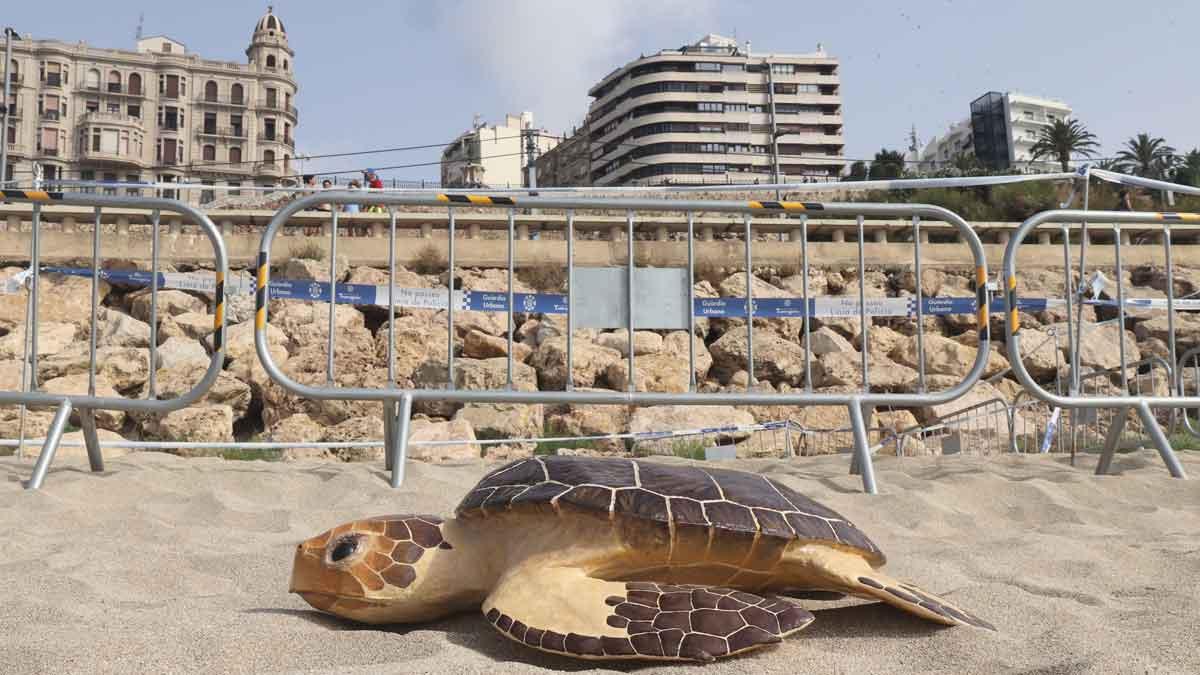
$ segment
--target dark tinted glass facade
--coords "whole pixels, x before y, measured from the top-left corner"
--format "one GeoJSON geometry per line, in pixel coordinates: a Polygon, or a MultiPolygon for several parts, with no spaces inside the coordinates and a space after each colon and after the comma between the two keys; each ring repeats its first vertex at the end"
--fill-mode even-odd
{"type": "Polygon", "coordinates": [[[1004,95],[998,92],[990,92],[971,102],[971,122],[975,157],[987,168],[1001,170],[1009,168],[1009,154],[1004,95]]]}

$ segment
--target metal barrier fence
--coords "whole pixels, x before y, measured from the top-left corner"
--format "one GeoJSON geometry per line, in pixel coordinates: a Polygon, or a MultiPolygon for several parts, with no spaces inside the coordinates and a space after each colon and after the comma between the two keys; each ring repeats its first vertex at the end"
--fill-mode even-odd
{"type": "Polygon", "coordinates": [[[986,259],[978,234],[958,215],[937,206],[894,204],[836,204],[760,201],[749,202],[494,196],[450,194],[428,196],[332,191],[299,198],[279,210],[266,228],[259,250],[256,299],[255,342],[259,358],[270,378],[291,394],[319,400],[376,401],[383,403],[387,463],[394,488],[402,483],[407,450],[409,421],[414,401],[436,400],[456,404],[471,403],[661,405],[696,405],[847,406],[854,436],[852,471],[861,473],[865,492],[876,493],[866,422],[875,406],[922,407],[948,402],[967,392],[977,382],[987,363],[990,345],[986,259]],[[272,242],[291,215],[320,204],[343,203],[397,208],[442,206],[448,209],[447,386],[437,389],[401,388],[394,373],[395,273],[395,212],[389,230],[387,387],[334,387],[337,238],[337,211],[331,212],[329,305],[326,386],[300,384],[282,372],[269,353],[267,335],[272,242]],[[787,393],[755,392],[754,320],[747,320],[746,360],[751,386],[744,392],[698,393],[695,380],[695,339],[689,340],[690,385],[688,393],[637,392],[634,341],[636,328],[677,328],[695,335],[694,256],[694,216],[698,211],[739,215],[744,245],[746,288],[742,316],[764,317],[753,295],[752,249],[758,216],[800,215],[799,220],[762,219],[757,230],[800,231],[804,302],[783,302],[782,315],[803,319],[805,390],[787,393]],[[975,318],[980,337],[976,359],[969,372],[952,388],[932,393],[925,390],[924,301],[915,302],[918,371],[917,394],[872,392],[869,373],[869,331],[863,227],[865,216],[912,218],[916,298],[921,298],[921,218],[952,223],[971,254],[976,272],[975,318]],[[566,212],[567,284],[566,391],[514,391],[513,386],[514,280],[515,213],[518,208],[562,210],[566,212]],[[459,207],[506,208],[508,215],[507,248],[508,286],[506,299],[499,299],[494,308],[507,313],[507,388],[463,391],[454,385],[455,211],[459,207]],[[858,228],[858,298],[841,317],[857,317],[861,340],[861,388],[843,393],[814,392],[812,386],[810,336],[813,307],[807,288],[809,255],[806,214],[816,212],[825,217],[856,217],[858,228]],[[571,384],[574,330],[580,315],[586,316],[591,327],[625,328],[629,342],[627,353],[628,391],[574,390],[571,384]],[[674,281],[653,280],[654,267],[638,274],[635,262],[635,211],[684,211],[687,215],[688,263],[685,276],[673,275],[674,281]],[[626,265],[621,268],[587,268],[585,304],[576,306],[579,277],[574,260],[575,210],[620,211],[626,215],[626,265]],[[643,286],[657,283],[673,286],[679,297],[661,293],[648,299],[643,286]],[[622,300],[610,307],[615,290],[622,300]]]}
{"type": "MultiPolygon", "coordinates": [[[[1005,251],[1002,268],[1005,303],[1005,318],[1008,335],[1007,347],[1010,364],[1021,385],[1035,397],[1054,406],[1075,411],[1094,411],[1105,408],[1116,409],[1106,434],[1103,450],[1096,469],[1097,474],[1107,473],[1123,432],[1126,419],[1131,411],[1135,411],[1172,477],[1186,478],[1186,474],[1153,411],[1159,408],[1174,409],[1200,407],[1200,396],[1185,397],[1176,387],[1168,387],[1166,394],[1130,394],[1124,330],[1126,325],[1126,304],[1122,258],[1121,224],[1161,224],[1166,268],[1166,307],[1168,322],[1168,346],[1171,362],[1175,362],[1176,348],[1175,303],[1171,236],[1173,223],[1200,222],[1200,214],[1058,210],[1039,213],[1026,220],[1014,233],[1005,251]],[[1089,238],[1087,224],[1111,226],[1114,236],[1115,271],[1117,290],[1119,372],[1121,395],[1087,396],[1080,391],[1082,374],[1078,371],[1079,337],[1076,329],[1072,352],[1074,381],[1067,396],[1047,391],[1037,383],[1025,367],[1021,353],[1017,293],[1017,251],[1028,234],[1044,224],[1083,222],[1080,269],[1086,270],[1086,244],[1089,238]]],[[[1069,301],[1071,269],[1069,258],[1065,271],[1069,301]]]]}
{"type": "MultiPolygon", "coordinates": [[[[1172,392],[1175,388],[1174,369],[1166,359],[1158,356],[1152,356],[1128,364],[1123,370],[1120,366],[1090,371],[1079,376],[1078,395],[1085,397],[1101,397],[1118,387],[1123,391],[1136,396],[1143,396],[1172,392]]],[[[1123,411],[1110,408],[1093,408],[1076,410],[1071,421],[1072,443],[1087,448],[1103,444],[1116,419],[1123,411]]],[[[1169,409],[1155,410],[1155,416],[1159,423],[1167,428],[1168,433],[1173,433],[1177,411],[1169,409]]],[[[1120,448],[1124,443],[1141,438],[1141,434],[1127,426],[1123,426],[1116,441],[1120,448]]]]}
{"type": "MultiPolygon", "coordinates": [[[[1187,396],[1189,390],[1194,391],[1193,397],[1200,397],[1200,347],[1196,347],[1186,352],[1180,359],[1176,373],[1176,387],[1181,396],[1187,396]]],[[[1184,428],[1193,436],[1200,438],[1200,422],[1193,422],[1189,412],[1190,408],[1185,408],[1181,411],[1184,428]]],[[[1197,410],[1198,420],[1200,420],[1200,410],[1197,410]]]]}
{"type": "Polygon", "coordinates": [[[25,324],[25,338],[20,391],[0,391],[0,405],[21,405],[21,420],[26,406],[57,408],[26,487],[32,489],[41,488],[73,411],[78,413],[91,470],[103,471],[103,457],[96,430],[95,411],[102,410],[163,414],[187,407],[202,397],[217,379],[224,364],[224,317],[225,301],[224,280],[227,273],[227,256],[223,240],[214,224],[202,213],[180,202],[166,199],[125,197],[21,190],[2,190],[5,201],[32,203],[29,289],[25,324]],[[102,210],[106,208],[143,208],[152,210],[152,247],[148,395],[145,400],[96,395],[97,359],[97,322],[99,303],[102,210]],[[41,209],[47,203],[94,207],[89,341],[88,394],[63,394],[38,391],[38,353],[41,209]],[[202,378],[187,392],[176,398],[159,400],[156,388],[158,292],[159,284],[159,213],[164,211],[182,216],[201,228],[212,244],[216,282],[214,298],[213,349],[209,365],[202,378]]]}

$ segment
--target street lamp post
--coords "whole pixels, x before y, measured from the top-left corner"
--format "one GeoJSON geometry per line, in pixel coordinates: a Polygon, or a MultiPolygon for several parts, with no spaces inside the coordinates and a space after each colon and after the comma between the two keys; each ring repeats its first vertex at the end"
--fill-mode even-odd
{"type": "Polygon", "coordinates": [[[14,38],[18,39],[15,29],[5,26],[4,31],[6,47],[5,49],[3,95],[2,103],[3,109],[3,120],[0,127],[3,131],[3,140],[0,144],[0,184],[5,184],[8,179],[8,128],[10,112],[9,98],[11,82],[13,78],[12,65],[12,43],[14,38]]]}

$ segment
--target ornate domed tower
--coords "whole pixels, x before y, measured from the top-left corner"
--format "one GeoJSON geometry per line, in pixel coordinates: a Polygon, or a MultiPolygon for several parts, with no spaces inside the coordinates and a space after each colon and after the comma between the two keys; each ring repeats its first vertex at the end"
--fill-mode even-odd
{"type": "Polygon", "coordinates": [[[256,172],[258,184],[275,184],[280,178],[285,183],[294,183],[295,129],[299,120],[295,100],[298,88],[294,75],[294,53],[289,45],[283,22],[274,14],[271,6],[257,23],[249,46],[246,51],[250,69],[257,74],[256,92],[252,93],[247,104],[254,109],[257,122],[254,132],[256,139],[256,172]]]}

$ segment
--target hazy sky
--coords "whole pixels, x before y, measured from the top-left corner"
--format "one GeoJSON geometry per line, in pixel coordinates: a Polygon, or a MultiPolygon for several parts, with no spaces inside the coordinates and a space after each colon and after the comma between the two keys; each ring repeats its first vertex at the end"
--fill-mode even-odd
{"type": "MultiPolygon", "coordinates": [[[[533,111],[539,125],[559,133],[584,118],[588,88],[607,72],[639,55],[691,43],[709,31],[751,40],[755,52],[806,52],[820,43],[840,61],[848,158],[868,157],[881,147],[903,148],[914,123],[922,143],[967,114],[969,101],[988,90],[1013,90],[1065,100],[1100,138],[1104,154],[1112,154],[1126,138],[1143,131],[1162,136],[1180,151],[1200,146],[1200,87],[1196,87],[1200,47],[1196,38],[1200,7],[1196,0],[1153,0],[1144,4],[1112,0],[918,0],[906,2],[833,1],[599,0],[576,2],[545,0],[444,0],[421,2],[275,2],[275,10],[287,28],[300,84],[298,141],[300,153],[318,154],[448,142],[469,126],[475,113],[495,122],[506,112],[533,111]]],[[[85,41],[96,46],[132,48],[139,12],[145,11],[145,35],[167,34],[206,57],[242,61],[254,25],[267,4],[216,0],[199,3],[59,0],[52,5],[7,1],[0,21],[38,37],[85,41]]],[[[323,160],[318,167],[327,170],[437,162],[438,149],[323,160]]],[[[383,172],[398,178],[434,178],[439,171],[434,165],[383,172]]]]}

